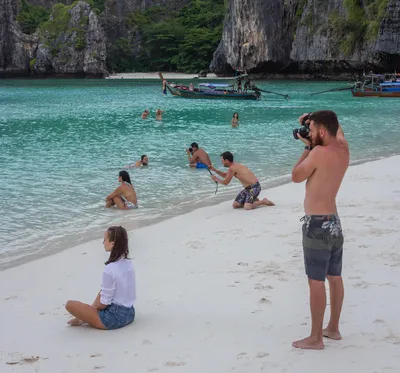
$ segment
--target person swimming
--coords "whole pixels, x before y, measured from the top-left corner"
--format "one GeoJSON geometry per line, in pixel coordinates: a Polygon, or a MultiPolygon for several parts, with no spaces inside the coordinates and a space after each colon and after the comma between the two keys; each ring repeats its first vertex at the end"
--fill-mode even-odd
{"type": "Polygon", "coordinates": [[[159,109],[157,109],[156,112],[156,120],[162,120],[162,115],[164,112],[163,110],[159,109]]]}
{"type": "Polygon", "coordinates": [[[143,119],[147,119],[148,115],[150,114],[149,109],[145,109],[142,113],[141,118],[143,119]]]}
{"type": "Polygon", "coordinates": [[[119,172],[118,181],[122,184],[114,190],[111,194],[106,197],[106,203],[105,207],[107,208],[111,207],[115,205],[120,209],[125,210],[138,208],[137,196],[134,188],[131,183],[130,177],[128,172],[123,170],[119,172]]]}
{"type": "Polygon", "coordinates": [[[233,117],[231,123],[232,127],[238,127],[239,125],[239,114],[236,112],[234,112],[233,117]]]}

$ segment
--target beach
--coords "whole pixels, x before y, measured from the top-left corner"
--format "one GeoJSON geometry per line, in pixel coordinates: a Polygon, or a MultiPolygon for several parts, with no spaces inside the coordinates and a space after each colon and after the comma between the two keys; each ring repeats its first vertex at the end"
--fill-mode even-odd
{"type": "MultiPolygon", "coordinates": [[[[230,201],[199,209],[129,233],[131,255],[136,269],[137,286],[136,321],[128,327],[113,331],[101,331],[86,327],[69,327],[66,323],[69,317],[63,306],[69,298],[91,303],[99,289],[103,264],[107,257],[103,249],[102,238],[0,272],[0,302],[2,325],[0,337],[0,372],[5,372],[207,372],[312,372],[391,373],[400,371],[400,306],[397,300],[400,269],[400,234],[398,228],[400,205],[400,155],[350,167],[338,196],[337,201],[345,236],[343,277],[345,282],[345,297],[341,325],[342,341],[326,340],[324,351],[305,351],[292,348],[292,341],[307,336],[310,330],[308,291],[302,256],[300,219],[303,215],[304,184],[288,184],[265,190],[260,195],[275,202],[277,207],[257,209],[253,211],[233,210],[230,201]]],[[[329,317],[329,306],[325,316],[326,323],[329,317]]]]}
{"type": "MultiPolygon", "coordinates": [[[[208,73],[206,77],[201,77],[197,74],[182,73],[170,72],[162,72],[164,78],[171,81],[175,80],[179,80],[202,79],[226,79],[231,80],[235,77],[219,77],[213,73],[208,73]]],[[[108,79],[155,79],[159,80],[160,78],[157,72],[149,72],[147,73],[139,72],[137,73],[121,73],[111,74],[105,78],[108,79]]]]}

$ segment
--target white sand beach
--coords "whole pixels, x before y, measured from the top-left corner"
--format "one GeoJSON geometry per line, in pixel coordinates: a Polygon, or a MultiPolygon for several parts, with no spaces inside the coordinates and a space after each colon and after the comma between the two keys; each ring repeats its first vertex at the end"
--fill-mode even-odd
{"type": "MultiPolygon", "coordinates": [[[[220,79],[225,79],[232,80],[232,77],[219,77],[213,73],[208,73],[206,78],[199,78],[198,74],[192,74],[169,72],[162,72],[164,78],[169,81],[179,80],[202,79],[213,79],[211,80],[220,79]]],[[[158,72],[154,72],[144,73],[139,72],[137,73],[123,73],[111,74],[105,79],[149,79],[160,80],[158,72]]]]}
{"type": "Polygon", "coordinates": [[[345,236],[344,266],[345,296],[341,327],[342,341],[326,340],[324,351],[305,351],[292,348],[292,341],[308,335],[310,328],[307,282],[303,266],[300,219],[303,215],[304,184],[289,184],[266,190],[261,193],[276,203],[276,207],[248,211],[232,210],[230,201],[208,207],[130,232],[130,249],[136,270],[137,286],[136,321],[128,327],[113,331],[101,331],[86,327],[71,327],[66,324],[69,317],[63,306],[69,298],[91,303],[100,286],[103,263],[107,257],[103,250],[102,238],[29,263],[0,272],[0,303],[1,317],[0,350],[0,372],[46,372],[50,373],[115,372],[253,373],[257,372],[394,373],[400,371],[400,312],[399,291],[400,267],[400,155],[350,167],[338,197],[338,205],[345,236]]]}

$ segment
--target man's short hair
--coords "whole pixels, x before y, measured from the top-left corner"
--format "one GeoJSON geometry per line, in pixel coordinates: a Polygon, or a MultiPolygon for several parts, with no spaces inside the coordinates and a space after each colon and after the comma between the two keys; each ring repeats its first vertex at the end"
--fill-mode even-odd
{"type": "Polygon", "coordinates": [[[143,161],[143,159],[147,156],[145,155],[141,155],[141,161],[143,161]]]}
{"type": "Polygon", "coordinates": [[[327,130],[330,135],[335,136],[336,136],[337,132],[339,128],[339,124],[337,116],[333,111],[327,110],[320,110],[322,111],[317,111],[312,113],[309,117],[309,121],[313,120],[317,126],[322,126],[327,130]]]}
{"type": "Polygon", "coordinates": [[[191,145],[192,148],[196,148],[199,149],[199,147],[197,143],[195,142],[194,141],[191,145]]]}
{"type": "Polygon", "coordinates": [[[233,162],[233,160],[234,158],[232,153],[228,151],[225,152],[220,155],[224,160],[230,161],[228,162],[233,162]]]}

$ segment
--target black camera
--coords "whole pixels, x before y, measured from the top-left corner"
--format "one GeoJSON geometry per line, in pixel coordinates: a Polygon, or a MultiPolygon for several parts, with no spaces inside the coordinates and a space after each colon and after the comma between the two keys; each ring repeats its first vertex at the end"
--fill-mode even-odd
{"type": "Polygon", "coordinates": [[[310,133],[309,135],[310,130],[310,126],[306,122],[309,118],[309,116],[313,113],[309,113],[308,115],[304,117],[301,124],[302,124],[302,126],[301,128],[297,128],[293,130],[293,136],[296,140],[299,139],[298,135],[298,133],[301,137],[310,139],[310,133]]]}
{"type": "Polygon", "coordinates": [[[187,149],[189,150],[188,151],[191,153],[193,153],[193,149],[191,147],[187,149]]]}

